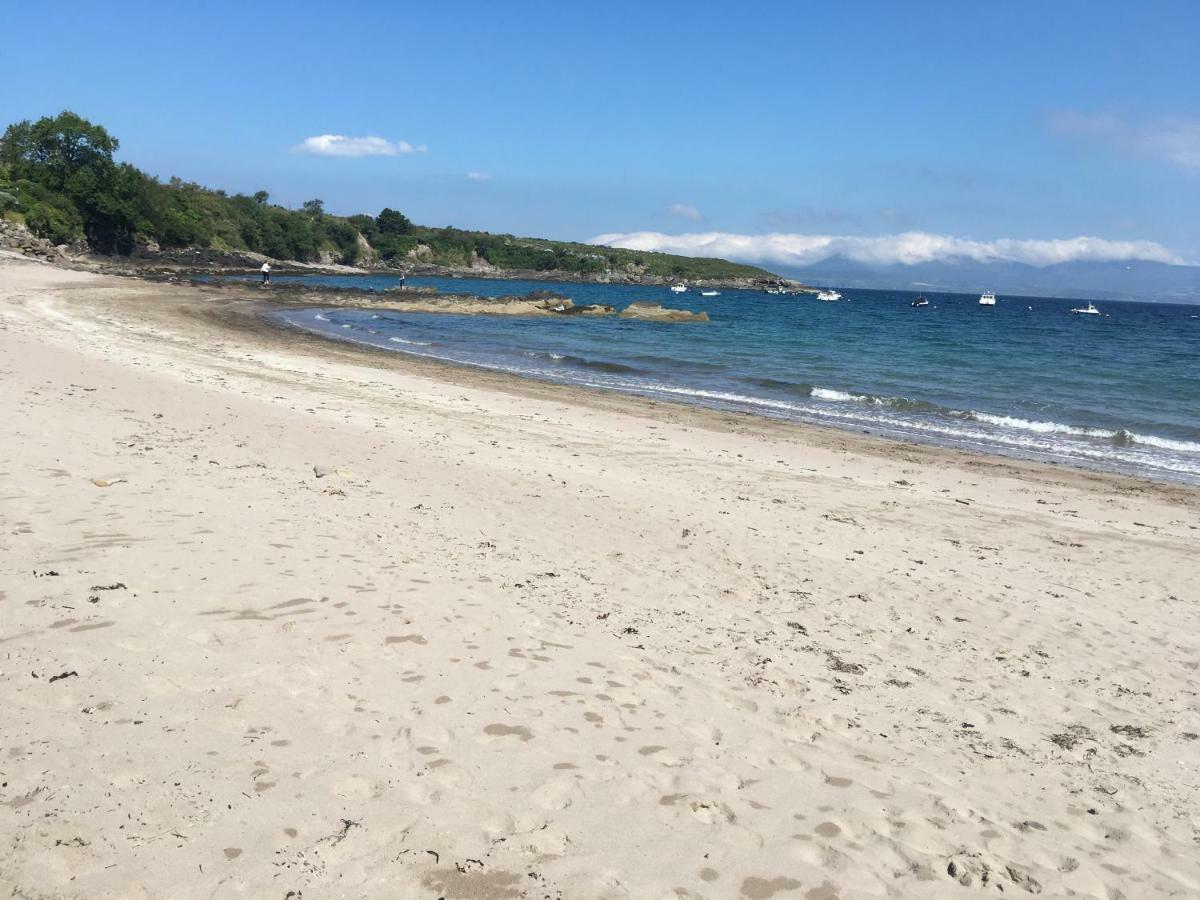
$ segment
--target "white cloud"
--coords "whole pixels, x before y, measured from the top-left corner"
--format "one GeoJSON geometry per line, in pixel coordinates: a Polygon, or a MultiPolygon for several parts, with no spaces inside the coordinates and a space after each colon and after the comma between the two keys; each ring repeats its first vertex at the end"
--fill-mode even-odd
{"type": "Polygon", "coordinates": [[[1137,123],[1124,121],[1113,115],[1090,115],[1073,110],[1061,110],[1049,114],[1048,121],[1050,129],[1059,135],[1102,142],[1121,151],[1163,160],[1185,169],[1200,170],[1200,119],[1167,118],[1137,123]]]}
{"type": "Polygon", "coordinates": [[[700,221],[704,218],[696,206],[682,203],[675,203],[667,206],[667,212],[675,216],[692,221],[700,221]]]}
{"type": "Polygon", "coordinates": [[[591,243],[644,251],[656,251],[695,256],[724,258],[748,263],[799,266],[810,265],[837,254],[868,265],[915,264],[935,261],[964,260],[979,262],[1017,262],[1041,267],[1063,262],[1090,261],[1143,260],[1181,265],[1185,260],[1153,241],[1115,241],[1085,236],[1054,240],[1029,240],[1007,239],[980,241],[915,231],[896,234],[871,237],[782,233],[752,235],[715,232],[670,235],[658,232],[613,233],[596,236],[591,243]]]}
{"type": "Polygon", "coordinates": [[[494,177],[490,174],[473,171],[466,174],[467,179],[475,181],[489,181],[494,177]]]}
{"type": "Polygon", "coordinates": [[[404,140],[392,141],[376,136],[354,137],[331,134],[324,134],[307,138],[293,148],[293,152],[326,156],[349,157],[410,155],[416,153],[424,153],[427,149],[425,145],[413,145],[404,140]]]}

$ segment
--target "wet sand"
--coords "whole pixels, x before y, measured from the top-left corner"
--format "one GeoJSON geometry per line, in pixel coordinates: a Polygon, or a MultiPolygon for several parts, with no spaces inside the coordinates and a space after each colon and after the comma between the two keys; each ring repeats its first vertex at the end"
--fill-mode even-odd
{"type": "Polygon", "coordinates": [[[0,884],[16,897],[264,896],[833,898],[1037,893],[1112,898],[1195,896],[1200,890],[1197,550],[1200,546],[1200,492],[508,378],[325,341],[263,324],[261,293],[154,284],[0,259],[0,610],[0,807],[0,884]]]}

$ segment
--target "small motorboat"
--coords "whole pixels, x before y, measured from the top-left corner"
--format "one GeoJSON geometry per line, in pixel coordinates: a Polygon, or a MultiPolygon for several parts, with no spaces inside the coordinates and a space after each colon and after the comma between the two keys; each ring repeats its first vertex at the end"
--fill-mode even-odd
{"type": "Polygon", "coordinates": [[[719,296],[721,292],[713,290],[707,291],[702,291],[700,296],[708,297],[719,296]]]}
{"type": "Polygon", "coordinates": [[[817,299],[824,302],[835,302],[842,299],[842,295],[834,289],[818,291],[817,299]]]}
{"type": "Polygon", "coordinates": [[[1089,301],[1085,307],[1077,308],[1073,308],[1069,311],[1075,315],[1101,315],[1100,311],[1089,301]]]}
{"type": "Polygon", "coordinates": [[[911,302],[910,306],[914,308],[925,307],[929,305],[929,301],[923,296],[919,296],[918,298],[911,302]]]}
{"type": "Polygon", "coordinates": [[[979,305],[986,306],[996,306],[996,298],[994,293],[990,290],[984,292],[979,299],[979,305]]]}
{"type": "Polygon", "coordinates": [[[675,283],[670,286],[671,292],[676,293],[685,293],[688,289],[686,283],[675,283]]]}

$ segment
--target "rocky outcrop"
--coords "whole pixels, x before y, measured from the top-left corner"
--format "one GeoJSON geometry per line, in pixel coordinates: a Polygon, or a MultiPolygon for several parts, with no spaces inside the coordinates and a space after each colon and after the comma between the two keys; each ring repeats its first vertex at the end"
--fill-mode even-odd
{"type": "MultiPolygon", "coordinates": [[[[432,287],[399,287],[378,291],[299,282],[293,283],[281,282],[273,285],[267,297],[255,289],[255,300],[267,300],[276,304],[334,307],[475,315],[541,317],[591,317],[616,315],[616,308],[599,304],[577,305],[565,296],[550,291],[537,291],[521,296],[488,297],[465,294],[444,294],[432,287]]],[[[245,282],[203,282],[206,291],[219,291],[245,296],[247,288],[245,282]]]]}
{"type": "Polygon", "coordinates": [[[710,321],[707,311],[693,312],[688,310],[665,308],[658,303],[647,301],[635,301],[620,313],[620,318],[644,320],[648,321],[678,323],[699,322],[706,322],[710,321]]]}
{"type": "Polygon", "coordinates": [[[473,250],[472,250],[469,268],[474,273],[491,273],[497,270],[487,259],[479,255],[473,250]]]}
{"type": "Polygon", "coordinates": [[[578,315],[601,316],[611,315],[615,313],[615,307],[609,305],[593,304],[577,306],[567,297],[546,291],[535,291],[522,299],[531,300],[534,309],[560,315],[578,315]]]}
{"type": "Polygon", "coordinates": [[[34,235],[21,223],[0,219],[0,249],[5,249],[30,257],[56,263],[65,263],[71,259],[70,248],[66,245],[55,245],[50,242],[34,235]]]}
{"type": "Polygon", "coordinates": [[[358,264],[364,266],[369,266],[375,264],[378,256],[377,252],[362,234],[358,233],[356,236],[356,241],[358,248],[358,264]]]}

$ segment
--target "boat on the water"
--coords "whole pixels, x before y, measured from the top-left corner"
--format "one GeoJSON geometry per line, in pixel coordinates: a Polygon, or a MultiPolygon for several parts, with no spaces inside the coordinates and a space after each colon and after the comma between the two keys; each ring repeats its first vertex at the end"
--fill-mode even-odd
{"type": "Polygon", "coordinates": [[[988,306],[996,306],[996,298],[994,292],[989,290],[984,292],[979,299],[979,305],[988,306]]]}
{"type": "Polygon", "coordinates": [[[719,296],[721,292],[713,290],[707,291],[702,291],[700,296],[708,297],[719,296]]]}
{"type": "Polygon", "coordinates": [[[918,298],[911,302],[910,306],[914,308],[925,307],[929,305],[928,299],[923,296],[919,296],[918,298]]]}
{"type": "Polygon", "coordinates": [[[1073,308],[1070,310],[1071,314],[1078,315],[1101,315],[1100,311],[1089,301],[1085,307],[1077,308],[1073,308]]]}
{"type": "Polygon", "coordinates": [[[685,293],[688,289],[686,283],[675,283],[670,286],[671,292],[676,293],[685,293]]]}
{"type": "Polygon", "coordinates": [[[835,302],[842,299],[842,295],[835,290],[829,289],[831,290],[822,290],[817,295],[818,300],[826,302],[835,302]]]}

